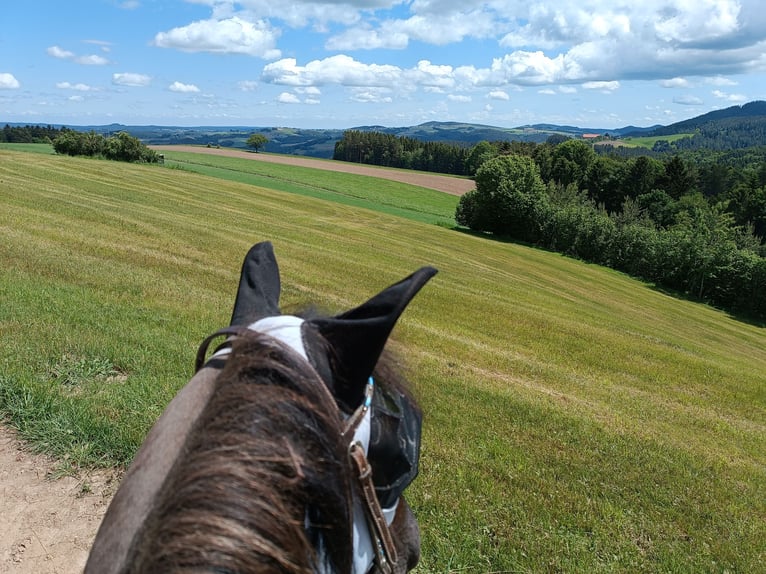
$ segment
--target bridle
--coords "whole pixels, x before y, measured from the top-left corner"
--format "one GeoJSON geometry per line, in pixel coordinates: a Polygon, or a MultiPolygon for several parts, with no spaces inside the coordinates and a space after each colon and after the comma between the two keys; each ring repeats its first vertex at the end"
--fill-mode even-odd
{"type": "MultiPolygon", "coordinates": [[[[273,326],[281,320],[287,320],[289,329],[299,328],[302,319],[290,316],[277,316],[260,320],[246,327],[232,326],[220,329],[206,337],[199,346],[195,361],[195,372],[205,366],[208,349],[212,341],[225,335],[228,339],[213,352],[209,362],[222,360],[230,353],[232,338],[251,336],[255,333],[267,337],[272,344],[290,354],[297,354],[316,379],[319,386],[336,410],[336,414],[345,422],[340,434],[341,439],[348,441],[348,454],[362,500],[362,512],[373,556],[368,564],[357,571],[357,561],[355,557],[353,574],[376,572],[382,574],[391,574],[395,571],[399,558],[392,536],[390,526],[399,502],[398,498],[392,509],[383,510],[376,494],[372,476],[372,468],[367,458],[370,436],[371,409],[375,388],[373,377],[369,377],[362,402],[350,416],[345,416],[328,387],[308,358],[302,342],[292,331],[288,335],[273,332],[280,329],[273,326]],[[266,329],[260,329],[266,321],[266,329]]],[[[354,495],[354,553],[358,553],[356,532],[363,526],[357,522],[359,509],[354,495]]]]}

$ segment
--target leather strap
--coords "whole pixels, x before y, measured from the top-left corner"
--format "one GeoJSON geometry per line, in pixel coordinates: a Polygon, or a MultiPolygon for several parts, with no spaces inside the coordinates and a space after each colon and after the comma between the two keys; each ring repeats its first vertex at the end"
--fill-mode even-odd
{"type": "Polygon", "coordinates": [[[398,561],[398,555],[392,539],[389,527],[386,521],[376,495],[372,477],[372,470],[367,460],[362,447],[358,442],[352,442],[349,448],[349,454],[358,472],[358,477],[367,509],[367,514],[370,527],[375,534],[374,538],[377,567],[378,571],[384,574],[392,574],[398,561]]]}

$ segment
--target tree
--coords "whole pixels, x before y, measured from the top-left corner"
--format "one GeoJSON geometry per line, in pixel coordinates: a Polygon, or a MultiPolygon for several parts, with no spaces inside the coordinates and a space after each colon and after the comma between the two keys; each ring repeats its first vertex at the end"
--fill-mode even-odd
{"type": "Polygon", "coordinates": [[[486,231],[508,236],[527,242],[535,242],[540,239],[542,230],[550,211],[550,207],[545,185],[540,177],[539,170],[531,158],[523,156],[499,156],[484,163],[476,173],[476,189],[461,197],[456,213],[457,222],[479,231],[486,231]]]}
{"type": "Polygon", "coordinates": [[[262,134],[258,133],[252,133],[246,142],[246,145],[254,149],[256,153],[268,143],[268,138],[262,134]]]}
{"type": "Polygon", "coordinates": [[[498,152],[497,148],[487,141],[480,141],[471,149],[465,162],[466,166],[466,172],[470,175],[474,175],[480,166],[487,161],[497,156],[498,152]]]}

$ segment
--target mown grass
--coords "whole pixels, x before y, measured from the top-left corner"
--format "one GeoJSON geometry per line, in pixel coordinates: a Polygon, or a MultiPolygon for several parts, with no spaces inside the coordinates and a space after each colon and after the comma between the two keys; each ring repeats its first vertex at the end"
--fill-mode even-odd
{"type": "Polygon", "coordinates": [[[432,223],[449,227],[454,226],[454,215],[458,200],[455,196],[416,186],[360,175],[343,173],[236,158],[187,152],[165,151],[165,165],[183,169],[226,180],[250,184],[331,201],[345,205],[370,209],[426,223],[432,223]]]}
{"type": "Polygon", "coordinates": [[[766,545],[766,332],[707,307],[670,297],[621,274],[523,246],[505,244],[360,208],[172,169],[0,151],[0,335],[4,351],[0,360],[0,408],[9,421],[41,447],[76,464],[125,464],[162,408],[189,377],[196,345],[207,333],[228,322],[243,254],[254,241],[273,240],[282,269],[284,305],[313,301],[334,311],[355,305],[421,265],[431,263],[441,270],[403,316],[391,345],[405,358],[426,415],[421,473],[409,495],[424,534],[420,572],[763,572],[766,545]]]}

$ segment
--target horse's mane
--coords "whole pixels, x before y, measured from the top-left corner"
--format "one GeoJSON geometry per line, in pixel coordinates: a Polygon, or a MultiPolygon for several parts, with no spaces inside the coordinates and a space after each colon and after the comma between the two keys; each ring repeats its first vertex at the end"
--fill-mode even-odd
{"type": "Polygon", "coordinates": [[[132,546],[126,572],[214,572],[218,573],[253,572],[311,573],[318,569],[316,545],[320,539],[332,571],[350,572],[351,544],[351,472],[346,448],[340,437],[341,415],[314,372],[296,354],[253,332],[236,340],[217,381],[215,391],[185,443],[184,450],[164,484],[156,504],[132,546]]]}

